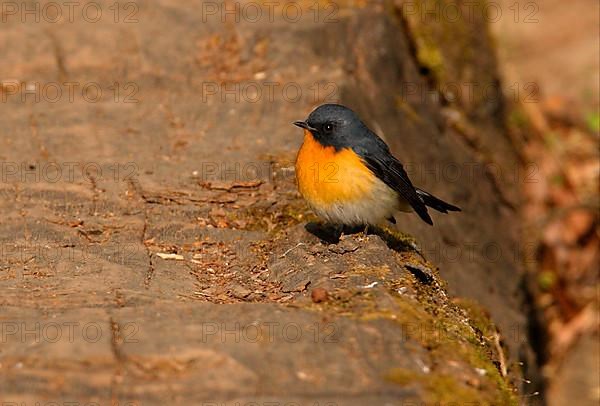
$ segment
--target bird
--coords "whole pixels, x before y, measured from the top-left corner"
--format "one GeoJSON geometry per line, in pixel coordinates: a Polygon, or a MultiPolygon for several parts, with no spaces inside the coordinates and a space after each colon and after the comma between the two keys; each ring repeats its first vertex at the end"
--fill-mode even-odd
{"type": "Polygon", "coordinates": [[[421,189],[414,186],[402,164],[391,152],[387,144],[377,135],[367,127],[356,113],[349,108],[339,104],[328,103],[319,106],[312,111],[304,121],[294,121],[294,125],[304,130],[304,139],[296,158],[295,166],[298,189],[300,193],[317,216],[334,225],[341,226],[380,226],[387,221],[396,224],[396,212],[414,212],[427,224],[434,225],[428,207],[442,213],[461,211],[459,207],[446,202],[421,189]]]}

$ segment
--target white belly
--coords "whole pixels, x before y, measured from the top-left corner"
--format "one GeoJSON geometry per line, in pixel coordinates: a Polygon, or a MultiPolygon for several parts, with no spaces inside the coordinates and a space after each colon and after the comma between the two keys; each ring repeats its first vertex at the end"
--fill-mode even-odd
{"type": "Polygon", "coordinates": [[[377,178],[373,192],[366,197],[350,201],[338,202],[332,202],[327,205],[311,205],[313,210],[319,216],[332,223],[348,225],[377,225],[382,223],[387,219],[393,216],[396,211],[410,209],[399,200],[398,194],[377,178]]]}

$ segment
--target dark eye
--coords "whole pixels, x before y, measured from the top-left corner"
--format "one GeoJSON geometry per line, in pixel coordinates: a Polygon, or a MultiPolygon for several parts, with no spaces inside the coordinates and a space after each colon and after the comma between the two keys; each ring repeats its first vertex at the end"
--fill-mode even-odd
{"type": "Polygon", "coordinates": [[[333,125],[331,124],[325,124],[323,128],[325,133],[331,133],[333,130],[333,125]]]}

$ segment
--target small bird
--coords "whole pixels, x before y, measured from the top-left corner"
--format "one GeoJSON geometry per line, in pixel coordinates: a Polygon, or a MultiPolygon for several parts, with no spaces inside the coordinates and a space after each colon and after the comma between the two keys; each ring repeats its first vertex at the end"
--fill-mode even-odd
{"type": "Polygon", "coordinates": [[[425,191],[414,187],[400,161],[394,157],[386,143],[368,128],[352,110],[339,104],[323,104],[311,112],[306,121],[297,121],[292,124],[304,129],[304,141],[298,153],[295,165],[299,191],[317,215],[332,224],[344,226],[377,226],[387,220],[395,224],[394,214],[398,211],[416,212],[422,220],[433,226],[433,222],[426,207],[430,207],[442,213],[450,211],[460,211],[460,208],[445,202],[425,191]]]}

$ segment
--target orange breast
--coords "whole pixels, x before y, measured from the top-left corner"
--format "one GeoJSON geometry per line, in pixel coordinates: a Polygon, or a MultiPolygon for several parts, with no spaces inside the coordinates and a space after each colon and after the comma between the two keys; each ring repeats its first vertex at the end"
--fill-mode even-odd
{"type": "Polygon", "coordinates": [[[345,149],[338,152],[332,147],[325,147],[316,140],[309,131],[305,129],[304,136],[304,141],[296,159],[296,174],[300,193],[311,204],[317,206],[327,206],[334,203],[340,203],[361,200],[370,195],[372,192],[377,178],[371,172],[351,149],[345,149]]]}

